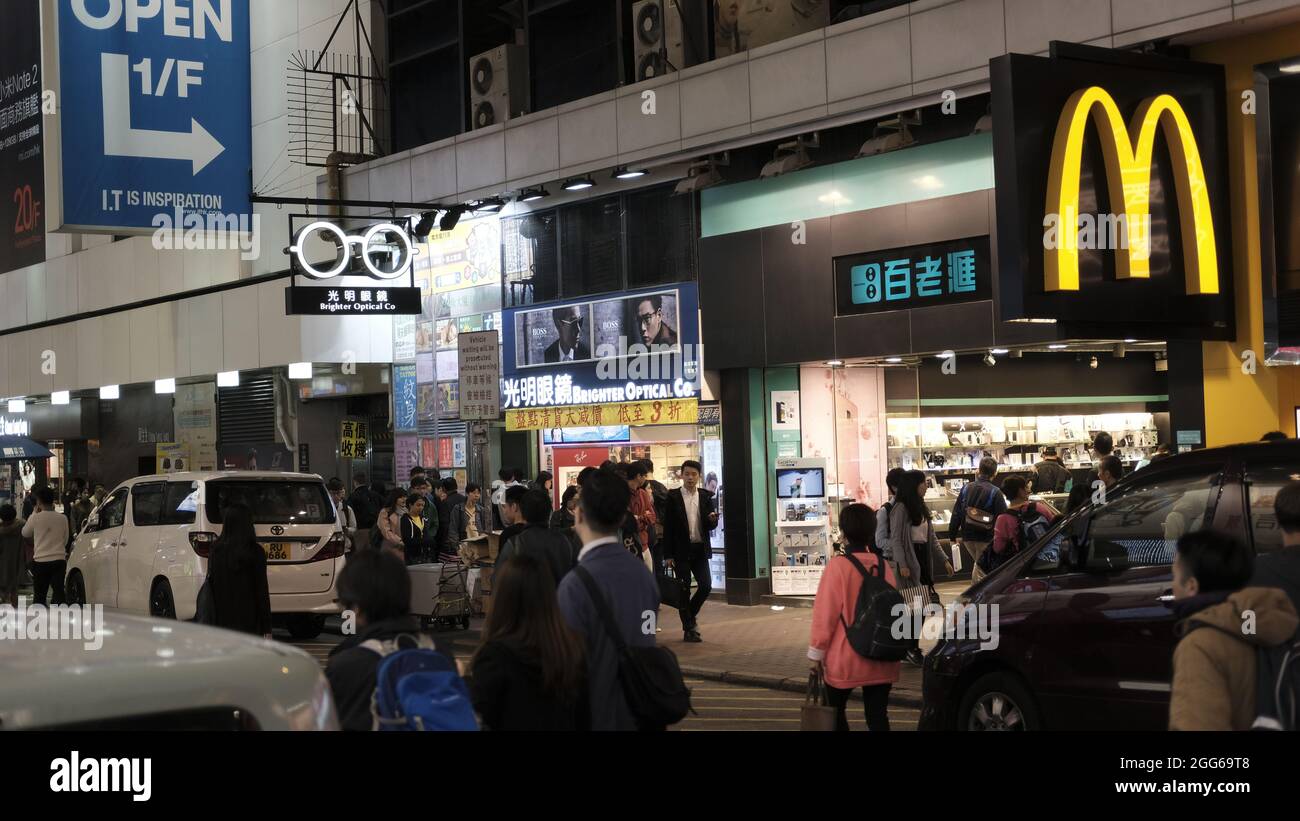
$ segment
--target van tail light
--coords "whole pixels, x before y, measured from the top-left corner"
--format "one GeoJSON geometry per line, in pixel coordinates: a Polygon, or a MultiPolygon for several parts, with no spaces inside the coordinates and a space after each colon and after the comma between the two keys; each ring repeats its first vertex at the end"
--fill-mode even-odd
{"type": "Polygon", "coordinates": [[[325,544],[310,561],[319,561],[333,559],[340,557],[344,555],[346,541],[345,536],[342,532],[336,532],[330,536],[325,544]]]}
{"type": "Polygon", "coordinates": [[[211,549],[213,545],[217,540],[218,534],[210,532],[191,532],[189,535],[189,540],[193,549],[197,555],[203,558],[208,558],[211,549]]]}

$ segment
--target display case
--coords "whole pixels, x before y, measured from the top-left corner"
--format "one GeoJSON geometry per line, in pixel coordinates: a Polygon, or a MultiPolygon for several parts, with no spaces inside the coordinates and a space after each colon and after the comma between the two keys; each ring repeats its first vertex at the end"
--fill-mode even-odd
{"type": "Polygon", "coordinates": [[[815,595],[823,569],[833,554],[830,532],[830,514],[825,459],[782,458],[777,460],[775,468],[775,497],[776,515],[772,536],[774,552],[771,570],[773,593],[777,595],[815,595]]]}
{"type": "Polygon", "coordinates": [[[1095,436],[1103,431],[1111,434],[1115,444],[1115,454],[1129,467],[1150,456],[1157,446],[1159,436],[1152,413],[1115,413],[1111,414],[1017,417],[892,417],[887,420],[889,467],[922,471],[942,481],[952,478],[964,480],[974,475],[982,457],[991,457],[998,462],[999,473],[1031,472],[1044,446],[1053,445],[1066,468],[1085,472],[1093,467],[1090,447],[1095,436]]]}

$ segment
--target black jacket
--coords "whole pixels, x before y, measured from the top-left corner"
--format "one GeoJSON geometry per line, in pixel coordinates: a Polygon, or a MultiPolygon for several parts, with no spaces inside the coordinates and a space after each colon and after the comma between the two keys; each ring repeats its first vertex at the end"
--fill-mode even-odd
{"type": "Polygon", "coordinates": [[[474,708],[481,718],[484,729],[504,731],[585,731],[590,729],[591,717],[585,678],[578,692],[567,693],[560,697],[543,690],[541,663],[528,652],[512,644],[491,640],[482,646],[476,655],[468,682],[471,690],[474,708]]]}
{"type": "Polygon", "coordinates": [[[1300,547],[1282,547],[1257,557],[1253,579],[1247,586],[1252,587],[1273,587],[1282,589],[1288,595],[1296,609],[1300,613],[1300,547]]]}
{"type": "Polygon", "coordinates": [[[375,527],[378,514],[383,505],[382,501],[369,487],[356,487],[347,500],[347,504],[352,508],[357,519],[358,528],[366,529],[375,527]]]}
{"type": "Polygon", "coordinates": [[[246,545],[231,544],[219,540],[212,549],[208,563],[208,575],[213,599],[215,626],[262,636],[272,632],[266,554],[257,543],[246,545]]]}
{"type": "MultiPolygon", "coordinates": [[[[669,492],[666,504],[666,520],[664,524],[664,557],[676,560],[686,560],[690,559],[691,545],[689,527],[683,494],[684,488],[677,488],[669,492]]],[[[698,487],[699,503],[700,529],[704,545],[708,544],[709,533],[716,527],[716,522],[710,522],[709,515],[714,512],[712,492],[698,487]]]]}
{"type": "Polygon", "coordinates": [[[575,534],[570,530],[553,530],[540,525],[530,525],[503,543],[497,561],[498,565],[504,564],[514,553],[530,554],[547,564],[551,571],[553,579],[557,584],[575,566],[581,546],[575,534]]]}
{"type": "MultiPolygon", "coordinates": [[[[372,730],[371,701],[376,685],[377,671],[382,659],[379,654],[360,646],[363,642],[373,639],[382,641],[392,639],[403,634],[417,635],[420,631],[419,621],[413,616],[378,622],[367,626],[358,634],[346,637],[330,651],[325,672],[333,694],[342,730],[372,730]]],[[[435,649],[451,658],[451,654],[435,639],[435,649]]]]}
{"type": "Polygon", "coordinates": [[[409,513],[402,516],[400,522],[400,531],[403,541],[406,559],[409,565],[418,559],[425,560],[431,560],[438,554],[438,546],[435,540],[436,525],[431,525],[426,521],[422,529],[417,529],[412,518],[409,513]]]}

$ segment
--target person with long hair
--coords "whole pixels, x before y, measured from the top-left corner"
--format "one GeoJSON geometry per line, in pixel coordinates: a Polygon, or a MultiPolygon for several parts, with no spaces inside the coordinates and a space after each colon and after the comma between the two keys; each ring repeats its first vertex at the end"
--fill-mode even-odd
{"type": "Polygon", "coordinates": [[[221,512],[222,532],[209,552],[207,576],[212,595],[214,626],[221,627],[270,638],[272,630],[266,554],[257,540],[251,509],[244,503],[232,503],[224,506],[221,512]]]}
{"type": "Polygon", "coordinates": [[[583,640],[566,622],[559,609],[555,581],[548,565],[539,556],[519,552],[499,566],[494,578],[493,607],[485,625],[483,642],[471,662],[470,680],[473,702],[485,729],[501,731],[569,731],[590,729],[583,640]]]}
{"type": "Polygon", "coordinates": [[[399,556],[404,556],[404,544],[401,533],[401,520],[406,511],[405,506],[406,493],[400,488],[394,488],[387,495],[384,507],[380,511],[378,515],[376,525],[381,535],[380,547],[386,549],[397,552],[399,556]]]}
{"type": "MultiPolygon", "coordinates": [[[[898,490],[894,505],[890,513],[889,550],[898,579],[897,585],[909,606],[937,603],[937,593],[933,593],[934,569],[944,565],[951,576],[952,566],[940,547],[932,522],[932,514],[924,500],[928,480],[922,471],[908,471],[899,478],[898,490]]],[[[910,662],[919,664],[922,657],[919,649],[914,649],[908,656],[910,662]]]]}
{"type": "Polygon", "coordinates": [[[893,570],[874,541],[877,514],[867,505],[856,503],[847,506],[840,514],[839,527],[846,543],[844,556],[834,556],[825,568],[814,602],[810,643],[808,654],[813,672],[825,681],[830,704],[837,709],[837,731],[849,731],[845,708],[853,689],[862,688],[867,728],[872,731],[890,730],[887,708],[889,690],[900,676],[900,663],[872,660],[859,655],[849,644],[846,625],[853,621],[865,574],[879,575],[892,586],[897,584],[893,570]]]}

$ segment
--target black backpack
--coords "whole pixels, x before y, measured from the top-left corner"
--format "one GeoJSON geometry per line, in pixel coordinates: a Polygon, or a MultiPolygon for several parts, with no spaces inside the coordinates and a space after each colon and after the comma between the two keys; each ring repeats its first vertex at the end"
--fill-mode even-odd
{"type": "Polygon", "coordinates": [[[846,552],[845,556],[864,578],[855,605],[853,623],[848,623],[841,617],[850,646],[862,657],[879,661],[900,661],[913,649],[918,646],[918,638],[894,638],[893,625],[906,610],[900,610],[905,604],[902,595],[884,578],[883,561],[878,558],[874,573],[869,573],[855,557],[846,552]]]}
{"type": "Polygon", "coordinates": [[[1294,731],[1300,729],[1300,630],[1292,638],[1274,647],[1259,647],[1257,651],[1256,716],[1251,729],[1294,731]]]}
{"type": "Polygon", "coordinates": [[[986,573],[991,573],[1010,559],[1037,542],[1050,528],[1050,523],[1036,502],[1031,502],[1019,511],[1009,511],[1000,515],[1015,515],[1017,519],[1017,528],[1016,539],[1004,548],[1002,553],[994,553],[991,543],[979,557],[978,566],[986,573]]]}
{"type": "Polygon", "coordinates": [[[578,566],[573,570],[582,581],[604,624],[607,634],[616,647],[618,661],[618,679],[627,702],[641,729],[658,730],[677,723],[693,710],[690,703],[690,692],[686,685],[675,654],[664,646],[630,646],[625,642],[606,601],[594,579],[585,568],[578,566]]]}

